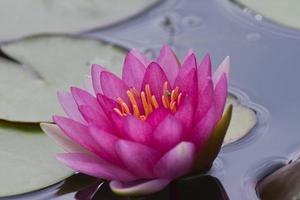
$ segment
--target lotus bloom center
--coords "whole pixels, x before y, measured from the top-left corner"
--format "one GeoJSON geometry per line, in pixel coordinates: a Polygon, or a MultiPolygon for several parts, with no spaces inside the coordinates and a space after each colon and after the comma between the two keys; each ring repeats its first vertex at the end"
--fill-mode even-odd
{"type": "Polygon", "coordinates": [[[143,121],[146,120],[147,116],[152,113],[156,109],[162,106],[166,109],[169,109],[171,113],[175,113],[177,108],[180,104],[181,98],[182,98],[182,94],[180,91],[179,87],[174,87],[176,88],[170,91],[168,87],[168,82],[164,82],[162,88],[163,94],[161,97],[157,97],[151,93],[151,88],[149,84],[145,85],[144,91],[139,93],[135,88],[132,88],[126,92],[129,100],[130,100],[131,105],[127,105],[121,97],[118,97],[117,100],[119,104],[119,108],[114,108],[114,111],[121,116],[133,115],[143,121]],[[139,106],[138,102],[141,102],[142,105],[139,106]],[[161,104],[158,100],[158,98],[161,99],[161,104]]]}

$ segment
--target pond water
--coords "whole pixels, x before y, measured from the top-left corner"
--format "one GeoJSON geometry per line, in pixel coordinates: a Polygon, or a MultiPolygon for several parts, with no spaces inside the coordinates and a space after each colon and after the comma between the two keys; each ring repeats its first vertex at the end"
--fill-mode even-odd
{"type": "MultiPolygon", "coordinates": [[[[87,36],[99,38],[130,48],[139,48],[152,57],[156,54],[162,43],[169,43],[181,56],[190,48],[194,48],[199,57],[208,52],[212,55],[213,63],[220,63],[223,58],[228,55],[232,57],[231,72],[231,79],[232,93],[238,96],[243,103],[256,110],[258,121],[256,126],[247,137],[223,148],[211,171],[204,176],[197,177],[190,181],[182,181],[173,184],[164,191],[153,196],[138,199],[164,199],[169,200],[191,199],[195,197],[214,200],[229,199],[235,200],[246,199],[252,200],[258,199],[255,188],[258,181],[263,177],[299,156],[300,141],[298,120],[300,116],[299,96],[300,50],[300,32],[274,24],[263,17],[247,10],[227,0],[193,0],[185,1],[167,0],[138,17],[113,27],[97,30],[83,34],[87,36]]],[[[83,189],[79,187],[75,187],[78,192],[73,192],[57,197],[56,192],[61,188],[63,182],[43,190],[23,195],[2,199],[53,199],[57,200],[72,199],[103,199],[107,200],[120,199],[131,199],[118,197],[111,194],[106,183],[96,182],[83,189]]]]}

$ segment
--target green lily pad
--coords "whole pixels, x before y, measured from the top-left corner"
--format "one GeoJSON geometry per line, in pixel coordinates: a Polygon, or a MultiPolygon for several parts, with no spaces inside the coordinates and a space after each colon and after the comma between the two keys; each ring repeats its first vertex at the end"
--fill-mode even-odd
{"type": "Polygon", "coordinates": [[[278,1],[270,0],[235,0],[238,2],[246,7],[247,7],[259,13],[269,19],[286,26],[295,28],[300,29],[300,19],[299,21],[300,14],[299,9],[300,5],[300,1],[298,0],[286,0],[282,1],[276,0],[278,1]]]}
{"type": "Polygon", "coordinates": [[[1,99],[0,106],[0,119],[21,122],[46,122],[51,121],[51,114],[62,114],[62,110],[58,104],[56,93],[59,90],[66,90],[71,86],[82,86],[85,76],[90,74],[90,61],[96,58],[101,58],[101,63],[107,66],[113,72],[120,74],[125,52],[124,50],[97,40],[87,39],[58,35],[40,35],[42,36],[29,37],[1,47],[2,51],[9,56],[23,64],[23,66],[0,58],[0,95],[1,99]]]}
{"type": "Polygon", "coordinates": [[[91,0],[87,1],[83,0],[50,0],[42,0],[38,1],[34,0],[24,0],[20,1],[16,0],[2,0],[0,3],[0,22],[1,26],[0,33],[0,38],[13,38],[40,33],[64,33],[77,32],[91,29],[104,27],[116,23],[134,16],[140,13],[159,2],[159,0],[91,0]]]}
{"type": "Polygon", "coordinates": [[[19,123],[17,124],[1,121],[0,122],[0,161],[1,165],[0,170],[0,197],[19,194],[36,190],[43,188],[56,183],[71,175],[73,172],[62,165],[55,159],[55,154],[63,151],[55,145],[40,129],[38,125],[34,124],[23,124],[19,123]]]}
{"type": "Polygon", "coordinates": [[[226,107],[228,107],[231,103],[233,106],[233,108],[231,122],[227,131],[223,144],[224,145],[234,142],[242,138],[248,134],[252,128],[256,125],[257,119],[257,117],[255,111],[245,106],[241,105],[239,101],[234,97],[233,96],[229,96],[227,100],[227,103],[226,107]]]}

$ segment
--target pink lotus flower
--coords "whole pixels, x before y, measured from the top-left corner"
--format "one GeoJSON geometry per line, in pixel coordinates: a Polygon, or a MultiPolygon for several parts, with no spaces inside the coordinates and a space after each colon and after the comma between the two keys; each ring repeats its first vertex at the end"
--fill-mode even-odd
{"type": "Polygon", "coordinates": [[[91,81],[93,89],[92,93],[75,87],[71,87],[71,92],[59,92],[58,97],[61,104],[68,117],[54,116],[53,119],[56,124],[40,124],[44,131],[68,152],[57,156],[59,161],[76,171],[111,181],[110,186],[113,191],[119,194],[130,195],[142,195],[151,193],[161,190],[173,180],[191,173],[196,173],[210,168],[220,149],[231,117],[232,106],[223,114],[227,93],[227,85],[229,65],[229,60],[227,56],[212,77],[210,56],[206,55],[199,65],[194,54],[191,49],[180,64],[171,48],[165,45],[156,61],[151,61],[134,49],[127,54],[123,67],[122,79],[111,73],[103,67],[96,64],[92,65],[91,81]]]}

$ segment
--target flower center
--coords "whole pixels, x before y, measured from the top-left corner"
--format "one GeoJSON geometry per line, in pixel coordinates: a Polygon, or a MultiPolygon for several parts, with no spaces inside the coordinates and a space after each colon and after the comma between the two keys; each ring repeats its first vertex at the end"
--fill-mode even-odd
{"type": "Polygon", "coordinates": [[[168,90],[168,82],[164,82],[162,90],[163,90],[163,95],[159,98],[161,98],[162,105],[158,102],[156,96],[152,95],[151,89],[149,84],[145,85],[144,91],[139,92],[134,88],[129,89],[131,90],[127,90],[127,95],[130,101],[132,109],[131,110],[127,104],[126,104],[122,98],[118,97],[117,100],[120,106],[120,110],[119,108],[114,108],[114,110],[119,116],[133,115],[144,121],[150,113],[162,106],[166,109],[170,110],[173,113],[175,113],[177,108],[180,104],[181,98],[182,98],[182,94],[183,93],[179,92],[179,88],[177,87],[171,91],[168,90]],[[138,105],[137,100],[141,102],[141,106],[138,105]]]}

